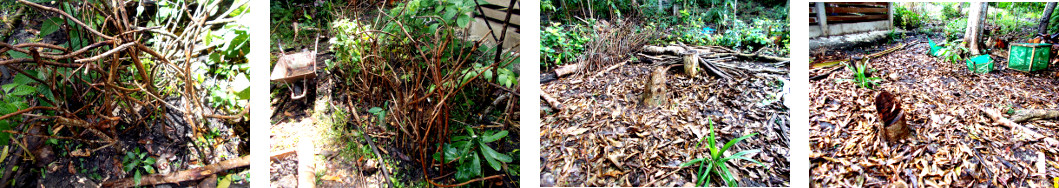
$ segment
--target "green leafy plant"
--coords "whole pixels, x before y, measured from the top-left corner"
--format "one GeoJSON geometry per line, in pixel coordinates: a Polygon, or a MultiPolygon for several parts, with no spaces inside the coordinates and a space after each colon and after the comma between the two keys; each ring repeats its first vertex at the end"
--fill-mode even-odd
{"type": "Polygon", "coordinates": [[[333,28],[331,33],[335,36],[328,42],[332,44],[330,47],[331,51],[335,52],[335,62],[325,62],[328,70],[333,69],[337,66],[348,69],[355,73],[359,73],[360,67],[356,65],[361,61],[361,57],[365,50],[365,43],[372,38],[372,34],[364,32],[364,31],[368,30],[367,26],[361,25],[354,21],[346,19],[341,19],[332,23],[333,28]]]}
{"type": "Polygon", "coordinates": [[[867,63],[859,63],[851,62],[847,64],[847,68],[854,71],[854,77],[852,81],[861,87],[869,89],[873,89],[875,85],[882,81],[882,78],[867,76],[876,70],[872,69],[869,69],[867,63]]]}
{"type": "Polygon", "coordinates": [[[389,101],[385,102],[383,107],[374,107],[369,109],[368,112],[373,114],[377,116],[377,123],[380,127],[384,124],[384,120],[387,114],[386,109],[388,105],[389,101]]]}
{"type": "Polygon", "coordinates": [[[133,150],[135,151],[127,151],[125,157],[122,159],[123,169],[126,173],[133,173],[133,177],[135,184],[140,184],[141,179],[143,174],[152,174],[156,172],[152,165],[156,163],[156,159],[152,157],[148,157],[146,152],[141,152],[138,147],[133,150]]]}
{"type": "Polygon", "coordinates": [[[466,181],[478,176],[482,176],[481,163],[481,159],[484,159],[491,168],[501,172],[502,163],[510,163],[513,159],[508,155],[498,152],[486,144],[502,139],[508,135],[508,131],[500,131],[486,130],[480,135],[476,134],[471,127],[465,127],[468,135],[455,136],[452,138],[453,144],[445,144],[441,153],[435,153],[433,156],[435,160],[450,162],[455,161],[457,164],[456,179],[460,181],[466,181]]]}
{"type": "Polygon", "coordinates": [[[895,25],[903,29],[909,30],[913,29],[918,28],[926,21],[926,16],[915,12],[903,6],[896,6],[895,9],[894,19],[895,25]]]}
{"type": "Polygon", "coordinates": [[[698,181],[697,186],[704,186],[709,184],[712,178],[711,175],[714,174],[720,176],[727,186],[738,186],[729,169],[725,163],[731,160],[736,159],[748,160],[762,166],[762,163],[753,159],[748,158],[743,156],[751,153],[760,152],[759,149],[741,151],[726,157],[722,154],[737,143],[758,133],[753,133],[731,140],[722,147],[718,148],[716,137],[714,130],[712,121],[708,120],[709,128],[709,135],[698,142],[695,147],[700,147],[702,141],[706,141],[706,146],[709,151],[708,156],[691,160],[682,164],[681,167],[687,167],[696,164],[700,165],[697,172],[698,181]]]}
{"type": "Polygon", "coordinates": [[[964,59],[963,57],[969,50],[968,48],[964,47],[962,43],[948,42],[944,42],[940,45],[943,47],[937,51],[937,56],[942,58],[942,60],[952,63],[960,63],[964,59]]]}
{"type": "Polygon", "coordinates": [[[562,65],[563,63],[574,62],[585,50],[585,44],[589,42],[593,35],[584,31],[586,28],[579,24],[571,25],[569,29],[558,23],[554,23],[546,28],[541,32],[541,51],[542,57],[541,66],[546,67],[562,65]]]}

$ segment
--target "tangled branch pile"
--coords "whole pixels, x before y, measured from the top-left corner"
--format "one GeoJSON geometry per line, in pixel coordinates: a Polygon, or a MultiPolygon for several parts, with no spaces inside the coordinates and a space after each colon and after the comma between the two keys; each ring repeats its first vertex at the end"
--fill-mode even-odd
{"type": "MultiPolygon", "coordinates": [[[[379,11],[377,19],[370,24],[363,24],[357,21],[341,20],[335,22],[334,37],[331,42],[337,62],[332,69],[336,78],[344,78],[335,85],[351,92],[345,103],[381,107],[384,125],[397,131],[397,135],[391,143],[420,163],[424,172],[440,165],[442,171],[451,170],[453,161],[440,161],[431,154],[440,154],[443,144],[451,142],[455,126],[450,125],[454,119],[470,119],[469,110],[474,109],[459,101],[470,100],[474,102],[495,105],[500,101],[518,101],[510,95],[517,95],[517,78],[511,71],[518,61],[517,46],[508,51],[489,47],[482,42],[489,35],[476,39],[468,39],[467,32],[462,32],[471,18],[458,15],[455,23],[436,12],[457,11],[443,2],[423,1],[412,1],[387,11],[379,11]],[[491,95],[475,88],[493,88],[508,92],[493,100],[478,98],[491,95]]],[[[517,120],[517,104],[508,102],[505,111],[503,124],[510,125],[517,120]]],[[[435,182],[428,177],[428,181],[436,186],[447,186],[435,182]]],[[[473,5],[460,10],[466,11],[473,10],[473,5]]],[[[492,176],[487,178],[497,178],[502,176],[492,176]]],[[[474,125],[480,122],[470,121],[474,125]]]]}
{"type": "MultiPolygon", "coordinates": [[[[24,0],[17,0],[21,5],[39,10],[45,15],[59,15],[42,23],[40,36],[59,36],[58,45],[31,40],[10,44],[0,40],[0,54],[8,54],[9,58],[0,58],[0,65],[17,72],[12,83],[4,86],[3,91],[13,96],[0,105],[0,130],[6,133],[42,138],[75,140],[101,144],[81,155],[88,156],[99,150],[112,146],[119,149],[131,143],[117,137],[130,129],[163,125],[163,129],[176,126],[189,126],[196,139],[210,131],[205,125],[209,118],[228,120],[240,120],[249,115],[246,107],[237,115],[227,115],[202,103],[216,100],[203,98],[206,90],[201,84],[204,78],[195,71],[204,71],[192,65],[208,55],[210,60],[245,64],[245,55],[249,48],[245,36],[237,39],[223,38],[224,42],[209,42],[220,39],[221,34],[209,34],[222,27],[228,28],[246,8],[246,1],[223,3],[219,0],[190,3],[179,1],[163,5],[140,1],[60,1],[48,6],[24,0]],[[57,125],[46,134],[24,131],[39,126],[52,123],[57,125]]],[[[196,145],[200,162],[209,163],[224,160],[213,155],[213,146],[196,145]]],[[[11,143],[25,145],[21,139],[11,143]]],[[[7,143],[6,135],[0,142],[7,143]]]]}

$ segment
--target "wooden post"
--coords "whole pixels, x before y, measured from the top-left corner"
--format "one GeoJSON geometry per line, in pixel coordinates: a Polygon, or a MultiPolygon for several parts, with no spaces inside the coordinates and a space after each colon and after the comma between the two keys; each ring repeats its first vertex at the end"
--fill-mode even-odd
{"type": "Polygon", "coordinates": [[[698,73],[699,56],[696,50],[688,50],[684,55],[683,59],[684,65],[684,71],[689,77],[693,78],[697,77],[698,73]]]}
{"type": "Polygon", "coordinates": [[[888,17],[889,25],[888,29],[893,29],[894,27],[894,13],[895,11],[893,2],[889,2],[888,5],[888,17]]]}
{"type": "Polygon", "coordinates": [[[830,36],[829,32],[826,13],[825,4],[824,2],[818,2],[816,3],[817,15],[818,22],[822,33],[821,36],[830,36]]]}

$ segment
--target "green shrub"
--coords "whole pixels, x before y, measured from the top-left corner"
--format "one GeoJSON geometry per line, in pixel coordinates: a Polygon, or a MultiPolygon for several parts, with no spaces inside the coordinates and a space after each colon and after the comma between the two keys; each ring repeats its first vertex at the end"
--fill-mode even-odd
{"type": "Polygon", "coordinates": [[[372,34],[363,31],[368,30],[366,26],[361,25],[354,21],[351,21],[347,19],[341,19],[332,23],[332,32],[333,36],[328,43],[331,43],[330,50],[335,53],[335,62],[325,62],[327,65],[327,69],[333,69],[337,66],[343,66],[340,68],[347,68],[356,73],[360,71],[359,67],[355,66],[361,61],[361,57],[365,50],[364,45],[372,38],[372,34]],[[336,63],[341,63],[337,65],[336,63]]]}
{"type": "Polygon", "coordinates": [[[945,35],[949,41],[954,40],[958,38],[963,35],[967,26],[967,22],[966,18],[962,18],[954,21],[951,21],[947,23],[944,29],[945,35]]]}
{"type": "Polygon", "coordinates": [[[560,23],[555,23],[545,28],[541,33],[541,65],[543,67],[548,67],[561,65],[564,63],[575,62],[581,53],[585,51],[585,44],[592,38],[592,34],[587,32],[583,32],[584,28],[580,25],[572,25],[570,29],[565,29],[560,23]]]}
{"type": "Polygon", "coordinates": [[[894,22],[895,25],[903,29],[909,30],[917,28],[921,26],[924,22],[926,20],[925,15],[918,14],[912,11],[905,7],[901,6],[897,6],[895,9],[894,22]]]}
{"type": "Polygon", "coordinates": [[[943,19],[963,18],[962,13],[958,8],[963,3],[947,3],[945,4],[944,4],[941,12],[942,12],[943,19]]]}

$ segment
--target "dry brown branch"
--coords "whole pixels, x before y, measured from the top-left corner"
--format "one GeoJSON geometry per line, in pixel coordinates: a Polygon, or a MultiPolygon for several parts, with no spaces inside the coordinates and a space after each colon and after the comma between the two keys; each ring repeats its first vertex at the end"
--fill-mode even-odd
{"type": "Polygon", "coordinates": [[[602,71],[598,72],[595,76],[596,77],[602,76],[604,73],[609,72],[617,68],[625,65],[628,61],[623,61],[623,62],[613,65],[609,67],[602,71]]]}
{"type": "Polygon", "coordinates": [[[139,184],[135,184],[135,181],[132,177],[105,182],[101,185],[105,187],[110,187],[123,188],[139,186],[146,186],[171,183],[178,183],[187,181],[198,180],[208,177],[217,173],[232,169],[249,166],[250,155],[228,160],[222,162],[201,167],[168,174],[158,174],[142,177],[139,184]]]}
{"type": "Polygon", "coordinates": [[[294,149],[286,149],[288,150],[277,151],[279,152],[274,152],[270,154],[270,160],[273,161],[281,160],[281,159],[291,155],[295,153],[297,151],[294,149]]]}
{"type": "Polygon", "coordinates": [[[1014,114],[1010,117],[1013,122],[1019,123],[1032,120],[1044,119],[1048,119],[1059,118],[1059,110],[1051,109],[1025,109],[1021,110],[1016,110],[1014,114]]]}
{"type": "Polygon", "coordinates": [[[81,63],[91,61],[96,61],[107,56],[109,56],[117,52],[124,50],[129,47],[136,44],[135,42],[131,42],[119,46],[96,56],[90,57],[88,58],[75,60],[74,62],[81,63]]]}
{"type": "Polygon", "coordinates": [[[559,111],[561,111],[565,109],[563,105],[556,99],[547,93],[546,93],[542,91],[540,94],[541,94],[541,98],[543,99],[550,105],[554,108],[559,111]]]}
{"type": "Polygon", "coordinates": [[[1055,138],[1047,137],[1033,130],[1020,125],[1008,119],[1003,117],[999,111],[985,107],[979,106],[978,108],[986,115],[996,123],[1010,128],[1014,130],[1016,135],[1021,135],[1027,140],[1035,140],[1042,139],[1050,145],[1054,146],[1059,143],[1055,138]]]}

